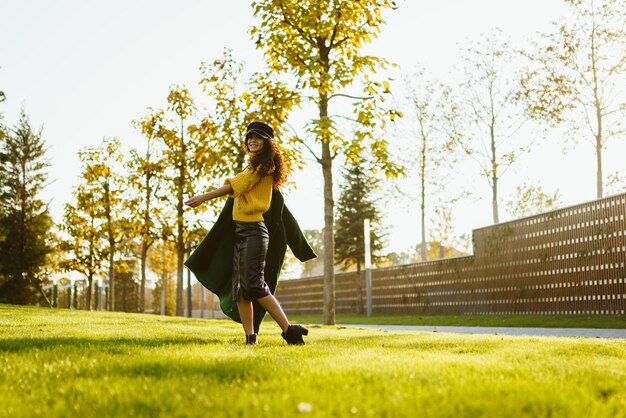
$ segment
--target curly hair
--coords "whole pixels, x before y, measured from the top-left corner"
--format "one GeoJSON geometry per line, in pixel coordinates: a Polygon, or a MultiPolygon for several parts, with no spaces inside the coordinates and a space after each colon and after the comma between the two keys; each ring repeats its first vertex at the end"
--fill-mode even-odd
{"type": "MultiPolygon", "coordinates": [[[[287,169],[280,151],[277,146],[271,138],[264,139],[264,145],[261,151],[257,153],[251,153],[249,165],[252,170],[258,169],[261,177],[263,177],[271,173],[273,177],[273,189],[278,190],[287,180],[288,174],[287,169]]],[[[248,138],[246,138],[245,144],[245,148],[249,153],[248,142],[248,138]]]]}

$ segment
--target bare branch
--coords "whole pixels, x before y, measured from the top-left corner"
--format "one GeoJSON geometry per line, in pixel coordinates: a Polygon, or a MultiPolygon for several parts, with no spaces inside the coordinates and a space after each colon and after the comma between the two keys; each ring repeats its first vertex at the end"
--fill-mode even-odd
{"type": "Polygon", "coordinates": [[[328,98],[328,102],[329,100],[335,97],[343,97],[360,100],[367,100],[372,99],[375,97],[373,96],[365,96],[367,97],[359,96],[354,96],[346,94],[341,94],[337,93],[332,95],[328,98]]]}
{"type": "Polygon", "coordinates": [[[346,116],[340,115],[329,115],[328,118],[339,118],[347,120],[355,123],[359,123],[358,120],[346,116]]]}
{"type": "Polygon", "coordinates": [[[313,150],[309,147],[305,140],[298,135],[296,131],[293,127],[292,125],[285,121],[284,123],[291,131],[294,135],[294,136],[299,142],[301,144],[308,150],[314,159],[317,163],[321,164],[322,162],[321,158],[317,156],[313,150]]]}

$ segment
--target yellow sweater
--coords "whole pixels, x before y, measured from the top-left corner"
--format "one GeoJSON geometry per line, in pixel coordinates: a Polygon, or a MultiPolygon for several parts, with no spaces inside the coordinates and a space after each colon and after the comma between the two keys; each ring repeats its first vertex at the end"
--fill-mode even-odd
{"type": "Polygon", "coordinates": [[[228,196],[234,197],[233,216],[233,221],[250,222],[254,222],[263,221],[263,214],[269,209],[271,200],[273,182],[273,178],[271,174],[261,178],[257,170],[254,171],[249,167],[234,177],[226,179],[224,184],[230,184],[233,189],[233,193],[228,196]]]}

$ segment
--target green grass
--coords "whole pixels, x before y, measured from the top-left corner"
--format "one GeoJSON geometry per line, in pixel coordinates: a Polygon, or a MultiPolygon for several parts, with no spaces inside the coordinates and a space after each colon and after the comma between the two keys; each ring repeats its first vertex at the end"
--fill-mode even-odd
{"type": "Polygon", "coordinates": [[[493,416],[626,417],[626,342],[622,340],[568,338],[509,337],[500,335],[468,335],[422,332],[408,333],[334,327],[311,327],[306,347],[285,346],[275,323],[263,323],[258,347],[246,347],[240,326],[230,321],[175,318],[135,314],[86,312],[0,305],[0,416],[5,417],[101,417],[108,416],[227,417],[330,417],[334,416],[385,417],[464,417],[493,416]]]}
{"type": "MultiPolygon", "coordinates": [[[[559,328],[603,328],[626,329],[626,315],[509,315],[475,316],[413,315],[386,315],[376,314],[369,318],[365,315],[345,314],[336,314],[336,324],[366,324],[389,325],[426,325],[449,326],[477,326],[500,327],[536,327],[559,328]]],[[[323,322],[322,315],[296,315],[289,315],[290,320],[315,324],[323,322]]]]}

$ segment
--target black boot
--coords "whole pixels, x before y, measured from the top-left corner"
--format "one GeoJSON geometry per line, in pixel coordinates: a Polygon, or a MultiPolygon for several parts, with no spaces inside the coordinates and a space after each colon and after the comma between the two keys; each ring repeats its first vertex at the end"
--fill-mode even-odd
{"type": "Polygon", "coordinates": [[[302,337],[308,335],[308,329],[301,325],[289,325],[287,330],[281,334],[282,336],[289,345],[303,345],[305,344],[302,337]]]}
{"type": "Polygon", "coordinates": [[[246,335],[246,345],[256,345],[258,344],[257,339],[257,334],[255,333],[256,334],[246,335]]]}

